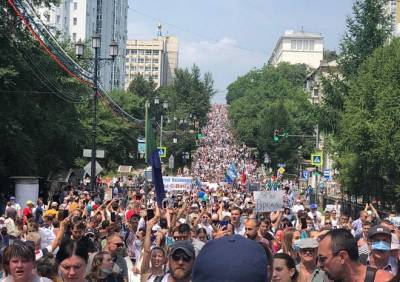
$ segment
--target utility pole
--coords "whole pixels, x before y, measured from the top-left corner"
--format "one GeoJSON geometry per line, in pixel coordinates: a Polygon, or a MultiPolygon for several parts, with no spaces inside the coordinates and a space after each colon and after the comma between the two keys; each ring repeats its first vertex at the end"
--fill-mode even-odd
{"type": "Polygon", "coordinates": [[[161,122],[160,127],[160,147],[162,147],[163,131],[163,115],[161,115],[160,124],[161,122]]]}
{"type": "Polygon", "coordinates": [[[91,191],[96,191],[96,140],[96,136],[97,114],[97,94],[98,88],[97,84],[98,78],[98,47],[95,47],[94,68],[94,83],[93,90],[94,88],[93,99],[93,110],[92,133],[92,140],[91,161],[91,191]]]}

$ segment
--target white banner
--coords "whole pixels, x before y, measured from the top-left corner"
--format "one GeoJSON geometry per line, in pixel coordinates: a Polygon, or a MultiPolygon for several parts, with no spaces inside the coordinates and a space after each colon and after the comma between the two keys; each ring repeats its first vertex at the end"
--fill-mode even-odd
{"type": "Polygon", "coordinates": [[[283,210],[284,203],[283,202],[283,195],[284,197],[283,191],[254,191],[255,209],[256,212],[263,212],[278,211],[283,210]]]}
{"type": "Polygon", "coordinates": [[[192,178],[190,177],[163,177],[163,180],[165,191],[169,192],[178,191],[190,191],[192,187],[192,178]]]}

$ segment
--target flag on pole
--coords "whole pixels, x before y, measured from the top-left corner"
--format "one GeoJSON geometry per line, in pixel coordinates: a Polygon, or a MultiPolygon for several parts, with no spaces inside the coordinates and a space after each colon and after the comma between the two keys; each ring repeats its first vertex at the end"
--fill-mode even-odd
{"type": "Polygon", "coordinates": [[[146,156],[148,164],[152,166],[152,181],[155,188],[156,198],[158,206],[162,208],[162,202],[165,197],[165,192],[162,175],[162,170],[160,156],[156,144],[156,139],[155,135],[151,116],[151,112],[146,109],[146,126],[145,130],[146,140],[146,156]]]}

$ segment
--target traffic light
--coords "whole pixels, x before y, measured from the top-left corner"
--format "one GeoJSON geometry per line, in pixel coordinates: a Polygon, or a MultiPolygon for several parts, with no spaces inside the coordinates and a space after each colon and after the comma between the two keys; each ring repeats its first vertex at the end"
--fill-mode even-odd
{"type": "Polygon", "coordinates": [[[276,129],[275,128],[274,133],[273,139],[275,143],[278,143],[280,139],[279,132],[279,131],[280,130],[276,129]]]}

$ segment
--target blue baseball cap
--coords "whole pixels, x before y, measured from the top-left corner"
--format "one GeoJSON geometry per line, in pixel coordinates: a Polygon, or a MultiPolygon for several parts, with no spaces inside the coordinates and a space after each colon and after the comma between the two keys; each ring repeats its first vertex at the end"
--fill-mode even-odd
{"type": "Polygon", "coordinates": [[[192,275],[192,282],[208,282],[221,281],[240,282],[244,281],[261,282],[268,281],[268,275],[267,270],[268,260],[264,248],[257,242],[246,238],[240,235],[235,234],[210,241],[203,247],[194,263],[192,275]]]}
{"type": "Polygon", "coordinates": [[[311,204],[310,207],[310,209],[317,209],[318,208],[317,204],[313,203],[315,204],[311,204]]]}

